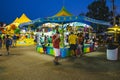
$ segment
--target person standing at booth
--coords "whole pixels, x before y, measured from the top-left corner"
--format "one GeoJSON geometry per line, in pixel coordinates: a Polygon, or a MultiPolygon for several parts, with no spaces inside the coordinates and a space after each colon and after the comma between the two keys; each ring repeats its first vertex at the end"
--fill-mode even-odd
{"type": "Polygon", "coordinates": [[[83,45],[84,39],[82,35],[82,34],[79,33],[78,35],[77,42],[78,46],[77,47],[77,55],[82,56],[83,54],[83,47],[82,49],[83,45]]]}
{"type": "Polygon", "coordinates": [[[59,61],[57,60],[59,60],[60,52],[60,35],[58,31],[53,35],[52,39],[53,45],[55,56],[54,63],[55,65],[59,65],[59,61]]]}
{"type": "Polygon", "coordinates": [[[73,56],[77,56],[77,35],[73,34],[73,32],[71,32],[71,33],[68,38],[68,39],[70,46],[70,51],[73,56]]]}

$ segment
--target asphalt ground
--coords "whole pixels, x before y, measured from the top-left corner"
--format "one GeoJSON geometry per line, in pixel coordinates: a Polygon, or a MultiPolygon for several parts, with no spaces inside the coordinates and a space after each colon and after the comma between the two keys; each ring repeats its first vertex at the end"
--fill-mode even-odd
{"type": "Polygon", "coordinates": [[[34,46],[26,46],[28,47],[23,46],[25,47],[20,47],[10,48],[10,55],[7,55],[6,52],[5,48],[4,48],[0,50],[0,53],[2,53],[2,56],[0,56],[0,80],[120,80],[120,59],[119,59],[116,61],[107,60],[106,57],[106,50],[105,48],[101,48],[94,52],[85,54],[81,57],[76,58],[74,57],[69,57],[60,59],[60,61],[61,65],[54,65],[53,62],[54,57],[46,54],[41,54],[35,51],[36,47],[34,46]]]}

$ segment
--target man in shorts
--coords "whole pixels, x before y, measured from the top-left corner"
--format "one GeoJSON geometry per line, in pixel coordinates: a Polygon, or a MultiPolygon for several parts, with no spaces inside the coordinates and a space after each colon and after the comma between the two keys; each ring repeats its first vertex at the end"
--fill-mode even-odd
{"type": "Polygon", "coordinates": [[[54,64],[57,65],[59,65],[58,58],[59,60],[60,52],[60,44],[59,46],[60,42],[60,36],[59,32],[56,32],[56,34],[54,34],[52,38],[53,46],[55,54],[54,64]]]}

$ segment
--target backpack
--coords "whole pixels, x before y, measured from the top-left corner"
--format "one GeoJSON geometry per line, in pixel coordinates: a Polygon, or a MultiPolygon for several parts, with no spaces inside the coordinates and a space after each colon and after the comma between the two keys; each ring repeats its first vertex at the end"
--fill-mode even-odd
{"type": "Polygon", "coordinates": [[[12,43],[11,39],[6,39],[6,45],[11,45],[12,43]]]}

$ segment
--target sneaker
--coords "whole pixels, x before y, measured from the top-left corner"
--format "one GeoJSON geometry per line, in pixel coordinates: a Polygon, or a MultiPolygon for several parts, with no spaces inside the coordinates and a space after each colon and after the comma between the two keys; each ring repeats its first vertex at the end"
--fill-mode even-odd
{"type": "Polygon", "coordinates": [[[58,62],[56,62],[56,65],[62,65],[58,62]]]}
{"type": "Polygon", "coordinates": [[[55,65],[60,65],[60,63],[55,61],[54,59],[53,61],[55,65]]]}
{"type": "Polygon", "coordinates": [[[77,55],[73,55],[73,58],[77,58],[77,55]]]}
{"type": "Polygon", "coordinates": [[[8,56],[10,54],[8,51],[8,56]]]}
{"type": "Polygon", "coordinates": [[[77,55],[78,58],[82,56],[81,55],[77,55]]]}

